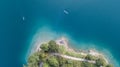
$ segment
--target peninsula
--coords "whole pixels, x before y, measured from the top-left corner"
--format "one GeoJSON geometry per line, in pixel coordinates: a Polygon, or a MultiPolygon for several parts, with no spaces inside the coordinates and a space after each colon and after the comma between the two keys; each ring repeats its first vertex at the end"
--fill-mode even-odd
{"type": "Polygon", "coordinates": [[[87,50],[89,51],[84,50],[78,51],[80,50],[75,50],[69,47],[68,40],[66,38],[62,37],[62,38],[55,40],[51,40],[48,42],[43,43],[37,46],[36,51],[30,55],[27,61],[27,64],[24,65],[24,67],[115,67],[110,63],[109,63],[105,57],[104,56],[104,55],[94,50],[87,50]]]}

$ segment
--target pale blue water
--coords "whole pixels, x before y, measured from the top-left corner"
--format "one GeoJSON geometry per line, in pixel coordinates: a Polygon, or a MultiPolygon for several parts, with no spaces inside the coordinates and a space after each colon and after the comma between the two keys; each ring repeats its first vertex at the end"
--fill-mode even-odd
{"type": "MultiPolygon", "coordinates": [[[[37,30],[45,26],[56,32],[60,35],[61,34],[65,33],[70,36],[71,36],[72,40],[74,40],[79,43],[84,42],[89,43],[93,43],[102,50],[104,48],[108,50],[118,62],[120,65],[120,60],[119,55],[120,57],[120,23],[120,1],[118,0],[59,0],[11,0],[9,1],[5,0],[1,0],[0,3],[0,60],[0,67],[22,67],[22,64],[25,63],[25,58],[30,45],[30,41],[31,41],[33,36],[35,35],[37,30]],[[65,9],[70,13],[67,15],[63,12],[64,10],[65,9]],[[24,22],[22,19],[23,15],[25,18],[24,22]]],[[[78,48],[82,46],[77,44],[75,45],[71,45],[75,47],[77,46],[78,48]]]]}

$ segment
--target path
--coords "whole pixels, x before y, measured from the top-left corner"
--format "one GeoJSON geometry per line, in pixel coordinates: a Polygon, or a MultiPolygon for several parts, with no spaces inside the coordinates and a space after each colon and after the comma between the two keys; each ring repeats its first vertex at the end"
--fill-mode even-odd
{"type": "Polygon", "coordinates": [[[91,60],[87,60],[82,58],[78,58],[70,56],[64,55],[57,53],[52,53],[52,55],[55,55],[60,56],[64,58],[73,60],[85,62],[94,63],[95,65],[96,62],[91,60]]]}
{"type": "MultiPolygon", "coordinates": [[[[82,58],[78,58],[70,56],[64,55],[57,53],[51,53],[51,55],[50,56],[45,59],[47,59],[51,56],[60,56],[64,58],[74,60],[78,61],[87,62],[95,64],[96,62],[91,60],[87,60],[82,58]]],[[[43,65],[43,62],[41,62],[39,66],[40,67],[44,66],[43,65]]]]}

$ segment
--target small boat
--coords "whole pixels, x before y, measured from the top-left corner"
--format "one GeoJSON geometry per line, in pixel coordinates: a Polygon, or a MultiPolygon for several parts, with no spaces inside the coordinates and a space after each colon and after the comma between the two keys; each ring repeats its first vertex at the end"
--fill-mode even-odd
{"type": "Polygon", "coordinates": [[[66,14],[68,14],[70,13],[66,10],[64,10],[65,15],[66,14]]]}
{"type": "Polygon", "coordinates": [[[25,17],[23,15],[22,20],[25,20],[25,17]]]}

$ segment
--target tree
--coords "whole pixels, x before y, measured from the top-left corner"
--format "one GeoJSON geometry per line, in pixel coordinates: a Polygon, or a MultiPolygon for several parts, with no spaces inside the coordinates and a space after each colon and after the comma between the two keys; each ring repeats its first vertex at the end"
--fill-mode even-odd
{"type": "Polygon", "coordinates": [[[48,61],[49,65],[52,67],[59,67],[59,64],[57,60],[54,56],[53,56],[49,58],[48,61]]]}
{"type": "Polygon", "coordinates": [[[106,65],[106,61],[102,58],[100,58],[96,60],[96,65],[99,66],[105,66],[106,65]]]}
{"type": "Polygon", "coordinates": [[[59,47],[56,43],[55,41],[51,40],[51,42],[50,40],[48,44],[49,52],[59,52],[59,47]]]}
{"type": "Polygon", "coordinates": [[[62,57],[58,56],[57,59],[58,57],[57,61],[58,60],[60,67],[63,67],[61,66],[65,65],[66,61],[66,59],[62,57]]]}
{"type": "Polygon", "coordinates": [[[40,47],[43,51],[48,52],[49,48],[48,49],[48,44],[42,44],[40,47]]]}
{"type": "Polygon", "coordinates": [[[35,63],[40,60],[38,55],[36,54],[38,53],[35,53],[28,58],[28,63],[35,63]]]}
{"type": "Polygon", "coordinates": [[[90,60],[95,60],[95,57],[89,54],[85,57],[85,59],[90,60]]]}
{"type": "Polygon", "coordinates": [[[45,61],[47,56],[45,53],[41,53],[39,54],[39,58],[41,61],[45,61]]]}
{"type": "Polygon", "coordinates": [[[46,63],[43,63],[43,67],[48,67],[50,66],[46,63]]]}
{"type": "Polygon", "coordinates": [[[93,67],[93,64],[86,62],[82,62],[81,67],[93,67]]]}

